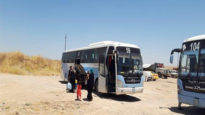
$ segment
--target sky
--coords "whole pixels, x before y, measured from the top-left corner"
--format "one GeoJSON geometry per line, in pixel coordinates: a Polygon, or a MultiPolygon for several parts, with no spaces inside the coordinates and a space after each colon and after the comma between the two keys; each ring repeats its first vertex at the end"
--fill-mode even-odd
{"type": "MultiPolygon", "coordinates": [[[[62,53],[64,50],[64,38],[66,33],[68,38],[67,45],[67,49],[72,49],[86,46],[91,43],[108,40],[135,44],[140,46],[144,64],[151,64],[155,62],[160,62],[170,66],[169,59],[170,53],[173,48],[179,48],[184,40],[190,37],[203,34],[205,33],[205,13],[204,0],[136,0],[0,0],[0,52],[20,51],[29,55],[40,55],[47,58],[54,59],[61,59],[62,53]]],[[[175,58],[174,65],[177,65],[178,56],[176,53],[175,58]]]]}

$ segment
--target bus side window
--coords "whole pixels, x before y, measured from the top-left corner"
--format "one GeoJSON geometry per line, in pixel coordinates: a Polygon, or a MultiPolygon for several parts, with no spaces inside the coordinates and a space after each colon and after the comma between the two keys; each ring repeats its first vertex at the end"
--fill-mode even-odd
{"type": "Polygon", "coordinates": [[[62,62],[64,63],[68,63],[68,53],[63,53],[62,62]]]}
{"type": "Polygon", "coordinates": [[[65,63],[69,63],[69,55],[70,57],[69,53],[65,53],[63,57],[63,62],[65,63]]]}
{"type": "Polygon", "coordinates": [[[75,63],[76,52],[71,52],[69,56],[69,62],[71,63],[75,63]]]}
{"type": "Polygon", "coordinates": [[[76,53],[76,57],[74,57],[80,59],[82,57],[80,57],[81,55],[81,51],[77,51],[76,53]]]}
{"type": "Polygon", "coordinates": [[[96,61],[96,54],[94,50],[92,49],[88,49],[90,50],[85,50],[81,51],[81,59],[82,63],[94,63],[99,61],[96,61]]]}
{"type": "Polygon", "coordinates": [[[90,63],[94,63],[95,59],[95,53],[93,49],[89,50],[89,59],[90,63]]]}
{"type": "Polygon", "coordinates": [[[94,63],[98,63],[98,58],[99,60],[97,49],[95,49],[94,52],[95,56],[94,63]]]}
{"type": "Polygon", "coordinates": [[[92,51],[91,56],[91,62],[94,63],[95,61],[95,53],[96,52],[92,51]]]}
{"type": "Polygon", "coordinates": [[[84,63],[88,63],[88,51],[86,50],[82,50],[81,53],[81,62],[84,63]]]}

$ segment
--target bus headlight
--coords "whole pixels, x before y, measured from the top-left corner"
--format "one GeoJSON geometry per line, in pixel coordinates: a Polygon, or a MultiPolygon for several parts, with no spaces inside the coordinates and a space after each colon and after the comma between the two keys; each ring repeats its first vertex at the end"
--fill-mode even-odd
{"type": "Polygon", "coordinates": [[[117,80],[117,87],[123,88],[121,87],[123,87],[123,84],[121,80],[117,80]]]}

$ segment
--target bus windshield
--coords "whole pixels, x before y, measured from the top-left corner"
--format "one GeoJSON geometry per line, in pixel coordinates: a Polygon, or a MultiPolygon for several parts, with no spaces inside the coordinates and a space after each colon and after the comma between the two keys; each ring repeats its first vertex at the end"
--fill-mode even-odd
{"type": "Polygon", "coordinates": [[[204,77],[205,75],[205,49],[201,49],[200,55],[200,59],[199,64],[200,62],[199,67],[199,75],[198,73],[199,77],[204,77]]]}
{"type": "Polygon", "coordinates": [[[142,72],[142,61],[140,53],[140,50],[139,49],[131,48],[122,47],[118,47],[117,49],[118,53],[118,58],[117,60],[118,64],[117,69],[118,67],[118,74],[122,75],[127,74],[137,74],[138,72],[142,72]]]}
{"type": "Polygon", "coordinates": [[[185,77],[188,76],[193,76],[193,77],[197,76],[197,67],[199,60],[198,62],[199,51],[197,50],[195,51],[184,51],[181,56],[181,64],[180,71],[181,75],[185,77]]]}

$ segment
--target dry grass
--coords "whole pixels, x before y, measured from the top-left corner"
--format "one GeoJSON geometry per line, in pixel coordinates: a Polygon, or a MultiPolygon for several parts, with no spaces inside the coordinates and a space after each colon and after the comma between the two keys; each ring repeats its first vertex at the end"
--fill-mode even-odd
{"type": "Polygon", "coordinates": [[[60,73],[60,61],[58,60],[53,60],[44,58],[40,56],[28,56],[22,53],[17,51],[18,52],[0,53],[0,72],[7,73],[9,73],[21,75],[59,75],[60,73]]]}

